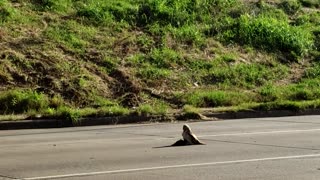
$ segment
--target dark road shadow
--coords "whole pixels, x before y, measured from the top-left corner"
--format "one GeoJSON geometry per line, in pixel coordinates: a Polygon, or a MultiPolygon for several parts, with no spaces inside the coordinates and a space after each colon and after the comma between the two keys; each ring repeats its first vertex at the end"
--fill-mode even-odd
{"type": "MultiPolygon", "coordinates": [[[[176,147],[187,146],[191,146],[191,144],[190,144],[186,141],[181,139],[177,141],[174,143],[175,144],[165,146],[153,147],[154,148],[161,148],[176,147]]],[[[192,144],[195,145],[206,145],[204,144],[192,144]]]]}
{"type": "Polygon", "coordinates": [[[165,148],[172,147],[187,146],[191,144],[189,144],[184,140],[180,139],[181,140],[176,141],[174,144],[165,146],[153,147],[154,148],[165,148]]]}

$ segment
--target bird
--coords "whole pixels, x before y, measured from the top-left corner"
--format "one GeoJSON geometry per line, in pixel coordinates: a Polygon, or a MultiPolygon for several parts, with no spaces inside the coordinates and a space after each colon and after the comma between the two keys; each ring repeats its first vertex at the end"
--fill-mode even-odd
{"type": "Polygon", "coordinates": [[[183,139],[186,143],[188,145],[203,145],[205,144],[201,142],[192,131],[189,125],[185,124],[183,126],[183,134],[182,132],[183,139]]]}

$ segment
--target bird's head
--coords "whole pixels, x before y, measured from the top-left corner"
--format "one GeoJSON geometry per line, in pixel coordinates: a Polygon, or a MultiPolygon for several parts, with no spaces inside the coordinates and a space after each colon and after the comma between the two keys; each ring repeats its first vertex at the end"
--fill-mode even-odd
{"type": "Polygon", "coordinates": [[[189,125],[185,124],[183,126],[183,131],[186,132],[191,132],[191,127],[190,129],[189,125]]]}

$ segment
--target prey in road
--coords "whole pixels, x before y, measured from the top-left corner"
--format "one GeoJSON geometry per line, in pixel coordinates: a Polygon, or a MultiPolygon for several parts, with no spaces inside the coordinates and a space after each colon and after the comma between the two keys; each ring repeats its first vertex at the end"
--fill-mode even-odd
{"type": "Polygon", "coordinates": [[[200,140],[206,142],[206,146],[177,146],[161,148],[153,148],[171,144],[177,139],[181,138],[181,128],[184,123],[169,123],[80,127],[70,128],[0,131],[0,179],[23,179],[27,180],[46,179],[150,179],[288,179],[319,179],[320,173],[320,116],[296,116],[292,117],[243,119],[218,121],[195,122],[189,124],[200,140]]]}

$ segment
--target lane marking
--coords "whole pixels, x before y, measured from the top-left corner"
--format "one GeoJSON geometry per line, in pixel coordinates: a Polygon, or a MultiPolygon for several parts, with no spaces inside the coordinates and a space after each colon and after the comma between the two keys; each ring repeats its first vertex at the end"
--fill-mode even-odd
{"type": "Polygon", "coordinates": [[[207,135],[200,135],[196,137],[209,137],[226,136],[235,136],[248,135],[252,135],[267,134],[288,133],[305,132],[307,132],[320,131],[320,129],[302,129],[298,130],[286,130],[274,131],[270,131],[254,132],[238,133],[221,134],[207,135]]]}
{"type": "Polygon", "coordinates": [[[100,175],[104,175],[117,173],[121,173],[136,172],[140,171],[157,170],[175,168],[194,167],[203,166],[218,165],[233,164],[240,163],[253,162],[266,161],[277,160],[294,159],[303,158],[320,157],[320,154],[309,154],[305,155],[287,156],[274,157],[264,158],[254,159],[236,160],[230,161],[210,162],[206,163],[186,164],[177,165],[163,166],[149,167],[141,168],[116,170],[102,171],[83,173],[79,173],[60,175],[46,176],[38,177],[22,178],[25,180],[33,180],[52,179],[63,178],[78,177],[89,176],[100,175]]]}

